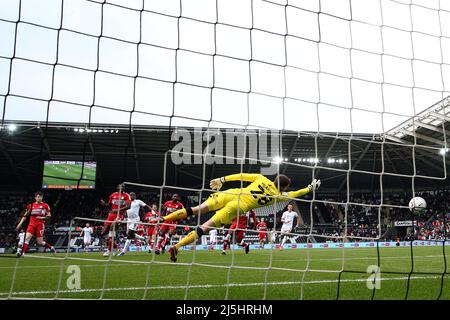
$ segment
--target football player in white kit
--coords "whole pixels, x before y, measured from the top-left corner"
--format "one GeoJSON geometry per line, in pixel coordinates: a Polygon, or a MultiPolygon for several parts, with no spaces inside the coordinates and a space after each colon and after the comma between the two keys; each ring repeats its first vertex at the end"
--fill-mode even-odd
{"type": "Polygon", "coordinates": [[[83,236],[83,244],[85,252],[87,252],[87,248],[91,243],[93,231],[93,229],[88,222],[87,224],[86,222],[86,226],[83,228],[81,233],[80,236],[83,236]]]}
{"type": "Polygon", "coordinates": [[[22,251],[23,246],[25,239],[25,234],[24,229],[20,229],[20,231],[17,237],[18,241],[17,250],[18,253],[21,253],[22,251]]]}
{"type": "Polygon", "coordinates": [[[130,195],[132,201],[131,204],[130,209],[127,210],[127,239],[125,243],[124,247],[121,252],[118,253],[118,256],[122,256],[125,254],[133,239],[138,239],[146,243],[146,238],[137,234],[137,227],[140,222],[140,217],[139,213],[141,207],[146,207],[150,212],[151,208],[147,204],[140,200],[136,198],[136,194],[133,192],[131,192],[130,195]]]}
{"type": "Polygon", "coordinates": [[[214,250],[217,243],[217,229],[211,229],[209,233],[209,248],[210,250],[214,250]]]}
{"type": "Polygon", "coordinates": [[[300,223],[300,219],[298,219],[298,214],[294,211],[293,210],[293,205],[289,203],[287,210],[282,215],[281,221],[283,224],[281,228],[281,232],[282,240],[280,249],[281,248],[282,248],[288,238],[292,244],[292,241],[294,237],[290,234],[292,230],[293,226],[293,222],[295,218],[297,218],[297,222],[296,227],[299,227],[300,223]]]}

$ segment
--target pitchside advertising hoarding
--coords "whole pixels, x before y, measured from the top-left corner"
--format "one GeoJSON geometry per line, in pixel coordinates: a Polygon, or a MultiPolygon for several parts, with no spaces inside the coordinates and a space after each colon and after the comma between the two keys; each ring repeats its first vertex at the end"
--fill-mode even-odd
{"type": "MultiPolygon", "coordinates": [[[[283,249],[328,249],[351,248],[367,248],[386,247],[410,247],[411,245],[415,247],[442,246],[444,241],[418,241],[401,241],[398,246],[396,242],[391,241],[387,242],[382,241],[376,242],[359,242],[337,243],[306,243],[284,244],[283,249]]],[[[185,246],[179,250],[222,250],[222,246],[220,245],[211,246],[207,245],[198,245],[194,246],[185,246]]],[[[129,246],[129,252],[148,252],[151,247],[145,246],[129,246]]],[[[263,249],[265,250],[272,249],[280,249],[282,245],[270,244],[266,244],[263,249]]],[[[88,252],[97,252],[101,250],[101,248],[97,246],[88,247],[88,252]]],[[[71,252],[85,252],[84,248],[71,248],[71,252]]],[[[249,249],[261,249],[260,244],[251,244],[249,249]]],[[[232,250],[238,250],[243,248],[233,244],[232,250]]],[[[5,248],[0,248],[0,254],[5,252],[5,248]]],[[[445,241],[446,246],[450,245],[450,241],[445,241]]],[[[58,249],[64,249],[63,247],[58,249]]]]}
{"type": "MultiPolygon", "coordinates": [[[[284,244],[283,249],[325,249],[348,248],[367,248],[382,247],[396,247],[397,243],[392,241],[386,242],[378,241],[380,242],[360,242],[336,243],[306,243],[288,244],[284,244]]],[[[443,241],[413,241],[412,246],[443,246],[443,241]]],[[[196,246],[187,246],[181,249],[184,250],[207,250],[211,249],[211,246],[203,245],[198,245],[196,246]]],[[[264,249],[277,249],[281,248],[281,245],[271,244],[264,245],[264,249]]],[[[411,246],[411,242],[412,241],[402,241],[399,246],[411,246]]],[[[253,245],[250,245],[250,249],[259,249],[262,247],[257,244],[253,245]]],[[[236,245],[232,245],[232,249],[243,249],[236,245]]],[[[445,245],[450,245],[450,241],[446,241],[445,245]]],[[[216,246],[216,250],[218,248],[223,248],[220,246],[216,246]]]]}
{"type": "Polygon", "coordinates": [[[394,226],[399,227],[410,227],[414,225],[415,226],[417,225],[417,221],[413,221],[409,220],[407,221],[396,221],[394,222],[394,226]]]}
{"type": "MultiPolygon", "coordinates": [[[[380,241],[380,242],[361,242],[335,243],[306,243],[288,244],[284,244],[283,249],[327,249],[350,248],[365,248],[386,247],[396,247],[398,243],[389,241],[390,242],[384,242],[380,241]]],[[[443,246],[443,241],[413,241],[412,246],[443,246]]],[[[181,249],[183,250],[210,250],[212,246],[202,245],[195,246],[187,246],[181,249]]],[[[277,249],[281,248],[281,245],[271,244],[264,245],[264,249],[277,249]]],[[[412,241],[402,241],[398,246],[411,246],[411,242],[412,241]]],[[[259,249],[262,247],[257,244],[255,245],[250,245],[250,249],[259,249]]],[[[243,248],[233,244],[232,249],[241,249],[243,248]]],[[[222,246],[216,246],[215,250],[216,249],[222,249],[222,246]]],[[[450,245],[450,241],[446,241],[445,245],[450,245]]]]}
{"type": "MultiPolygon", "coordinates": [[[[328,249],[351,248],[367,248],[386,247],[396,247],[398,243],[390,241],[386,242],[378,241],[380,242],[359,242],[337,243],[306,243],[288,244],[284,244],[283,249],[328,249]]],[[[442,246],[444,241],[412,241],[403,241],[398,245],[403,247],[410,246],[420,247],[431,246],[442,246]]],[[[209,250],[213,249],[218,250],[223,250],[221,245],[212,246],[206,245],[197,245],[195,246],[186,246],[180,249],[183,250],[209,250]]],[[[131,246],[129,250],[132,251],[148,251],[149,247],[144,246],[138,247],[131,246]]],[[[270,249],[280,249],[282,245],[270,244],[266,244],[264,247],[265,250],[270,249]]],[[[249,249],[259,249],[262,247],[258,244],[252,244],[249,249]]],[[[243,248],[233,244],[232,250],[238,250],[243,248]]],[[[444,245],[450,245],[450,241],[446,241],[444,245]]]]}

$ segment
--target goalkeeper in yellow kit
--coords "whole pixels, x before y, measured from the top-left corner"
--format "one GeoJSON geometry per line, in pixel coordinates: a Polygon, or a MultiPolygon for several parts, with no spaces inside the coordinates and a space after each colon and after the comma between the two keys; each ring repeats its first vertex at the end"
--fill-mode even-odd
{"type": "Polygon", "coordinates": [[[229,189],[222,192],[213,193],[208,199],[198,206],[185,208],[176,211],[160,219],[160,223],[184,219],[189,216],[203,214],[213,211],[217,211],[209,220],[191,232],[173,247],[169,249],[171,262],[176,262],[177,259],[178,249],[195,241],[211,229],[220,227],[230,223],[238,214],[243,214],[249,210],[265,206],[271,205],[276,201],[283,201],[301,196],[319,188],[321,183],[320,180],[314,179],[311,184],[304,188],[296,191],[286,192],[291,182],[287,176],[279,174],[273,182],[261,174],[243,174],[235,174],[211,180],[210,185],[211,189],[218,191],[222,187],[223,183],[230,181],[240,181],[249,182],[250,184],[244,188],[229,189]]]}

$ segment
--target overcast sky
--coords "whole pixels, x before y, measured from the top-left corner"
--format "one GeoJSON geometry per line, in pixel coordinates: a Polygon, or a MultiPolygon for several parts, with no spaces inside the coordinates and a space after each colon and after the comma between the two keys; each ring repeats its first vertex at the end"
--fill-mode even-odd
{"type": "Polygon", "coordinates": [[[128,123],[133,109],[132,123],[143,125],[168,125],[173,114],[172,125],[259,127],[305,131],[376,133],[384,132],[437,102],[450,94],[450,0],[398,0],[322,0],[319,14],[319,0],[289,0],[262,1],[258,0],[111,0],[107,1],[65,0],[62,6],[61,0],[22,0],[19,14],[19,0],[0,0],[0,110],[6,105],[4,113],[6,120],[44,120],[48,117],[50,121],[106,123],[128,123]],[[9,78],[12,56],[12,72],[9,78]]]}

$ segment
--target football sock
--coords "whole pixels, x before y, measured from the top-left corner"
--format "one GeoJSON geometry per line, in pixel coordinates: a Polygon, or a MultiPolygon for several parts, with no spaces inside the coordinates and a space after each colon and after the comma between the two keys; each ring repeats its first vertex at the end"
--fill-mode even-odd
{"type": "Polygon", "coordinates": [[[50,249],[52,248],[52,245],[48,243],[45,242],[43,245],[47,248],[50,249]]]}
{"type": "Polygon", "coordinates": [[[161,244],[164,239],[164,237],[158,236],[157,239],[158,239],[157,244],[157,250],[160,250],[161,248],[161,244]]]}
{"type": "Polygon", "coordinates": [[[130,246],[132,240],[131,239],[127,239],[125,243],[124,247],[122,251],[125,252],[127,251],[129,246],[130,246]]]}
{"type": "Polygon", "coordinates": [[[197,240],[198,239],[198,235],[196,230],[192,231],[178,243],[175,246],[175,247],[177,250],[182,247],[191,243],[197,240]]]}
{"type": "Polygon", "coordinates": [[[224,240],[223,243],[223,250],[227,250],[228,244],[229,244],[228,240],[224,240]]]}
{"type": "Polygon", "coordinates": [[[182,208],[182,209],[177,210],[174,212],[164,217],[163,216],[164,221],[168,221],[181,220],[186,218],[188,214],[188,210],[186,208],[182,208]]]}
{"type": "Polygon", "coordinates": [[[169,242],[170,244],[171,234],[167,233],[166,233],[164,239],[162,243],[162,247],[164,250],[166,246],[169,242]]]}
{"type": "Polygon", "coordinates": [[[145,240],[145,237],[143,236],[141,236],[137,234],[135,234],[135,238],[141,240],[145,240]]]}
{"type": "Polygon", "coordinates": [[[112,237],[109,237],[107,241],[107,247],[108,251],[110,251],[111,253],[112,249],[112,237]]]}
{"type": "Polygon", "coordinates": [[[163,237],[162,241],[161,242],[161,246],[160,244],[161,249],[164,249],[166,245],[167,239],[167,235],[166,233],[163,237]]]}

